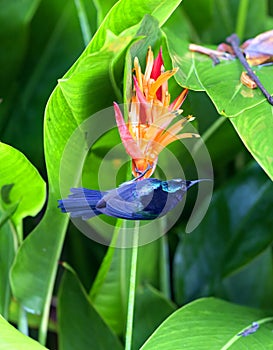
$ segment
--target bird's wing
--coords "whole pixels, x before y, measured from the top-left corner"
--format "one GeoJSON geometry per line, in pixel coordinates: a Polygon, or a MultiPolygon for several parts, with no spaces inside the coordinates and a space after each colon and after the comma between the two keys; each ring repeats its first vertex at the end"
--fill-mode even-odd
{"type": "Polygon", "coordinates": [[[109,191],[97,204],[96,209],[105,214],[116,217],[127,219],[144,219],[145,213],[143,210],[146,205],[143,201],[143,198],[153,194],[153,191],[160,186],[161,181],[156,179],[147,179],[139,181],[130,181],[126,182],[121,185],[116,189],[109,191]]]}
{"type": "Polygon", "coordinates": [[[160,214],[162,209],[166,201],[166,194],[163,193],[161,186],[162,181],[154,178],[150,178],[135,182],[128,182],[121,186],[117,189],[118,195],[116,199],[120,200],[122,203],[116,201],[115,204],[116,205],[120,203],[120,209],[122,206],[127,219],[142,220],[150,220],[156,218],[160,214]],[[134,206],[130,205],[134,203],[134,206]],[[162,201],[164,202],[162,206],[162,201]]]}
{"type": "Polygon", "coordinates": [[[119,186],[117,190],[118,196],[127,201],[134,201],[139,199],[139,200],[144,196],[149,195],[156,189],[160,187],[161,183],[161,181],[157,179],[153,178],[148,178],[150,179],[146,179],[139,181],[129,181],[124,183],[119,186]]]}
{"type": "Polygon", "coordinates": [[[139,201],[131,202],[126,201],[122,198],[116,197],[112,196],[114,197],[108,197],[106,202],[105,200],[104,204],[105,202],[105,208],[99,207],[100,212],[110,216],[126,219],[135,219],[135,213],[136,213],[143,209],[143,207],[139,201]]]}

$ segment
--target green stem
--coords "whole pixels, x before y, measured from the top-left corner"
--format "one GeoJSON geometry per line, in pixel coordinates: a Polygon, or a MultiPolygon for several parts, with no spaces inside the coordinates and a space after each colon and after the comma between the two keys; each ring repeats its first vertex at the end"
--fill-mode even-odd
{"type": "MultiPolygon", "coordinates": [[[[50,278],[48,282],[47,288],[44,305],[38,332],[38,340],[40,344],[45,345],[46,343],[48,328],[48,323],[52,296],[55,282],[58,266],[57,262],[60,256],[62,247],[62,244],[60,244],[55,253],[57,254],[51,259],[54,263],[51,270],[52,272],[50,278]]],[[[64,238],[67,228],[68,217],[67,217],[62,229],[59,233],[60,235],[60,241],[63,242],[64,238]]],[[[49,199],[49,206],[52,205],[51,200],[56,200],[55,199],[51,198],[53,199],[49,199]]]]}
{"type": "Polygon", "coordinates": [[[27,314],[23,307],[20,305],[19,309],[18,324],[18,329],[24,334],[28,336],[28,325],[27,314]]]}
{"type": "MultiPolygon", "coordinates": [[[[169,261],[169,253],[168,240],[166,236],[167,235],[165,235],[160,238],[160,288],[165,297],[169,299],[171,298],[170,280],[169,261]]],[[[161,222],[163,232],[165,232],[166,219],[162,217],[162,224],[161,222]]]]}
{"type": "MultiPolygon", "coordinates": [[[[42,315],[41,322],[39,328],[38,336],[38,340],[40,343],[41,344],[45,346],[47,337],[48,325],[49,315],[50,309],[51,293],[47,293],[47,295],[44,309],[42,315]]],[[[52,290],[51,287],[50,290],[52,290]]]]}
{"type": "Polygon", "coordinates": [[[245,26],[246,22],[247,14],[249,4],[249,0],[240,0],[238,11],[236,27],[236,33],[241,40],[243,39],[244,35],[245,26]]]}
{"type": "Polygon", "coordinates": [[[85,10],[84,5],[82,0],[74,0],[75,5],[77,10],[78,15],[81,29],[83,38],[83,40],[86,47],[90,41],[92,37],[92,35],[88,20],[85,10]]]}
{"type": "MultiPolygon", "coordinates": [[[[25,310],[22,305],[19,305],[18,322],[18,328],[20,332],[28,336],[29,335],[28,324],[27,312],[25,310]]],[[[23,239],[23,224],[21,220],[16,226],[16,228],[11,222],[10,225],[11,231],[13,231],[13,236],[15,240],[17,240],[15,244],[14,245],[15,252],[17,252],[19,247],[21,246],[23,239]]]]}
{"type": "Polygon", "coordinates": [[[135,303],[136,281],[137,264],[138,248],[139,226],[139,221],[135,221],[134,235],[132,251],[131,264],[130,278],[129,285],[128,306],[127,313],[127,319],[125,339],[125,350],[131,350],[132,348],[133,323],[135,303]]]}

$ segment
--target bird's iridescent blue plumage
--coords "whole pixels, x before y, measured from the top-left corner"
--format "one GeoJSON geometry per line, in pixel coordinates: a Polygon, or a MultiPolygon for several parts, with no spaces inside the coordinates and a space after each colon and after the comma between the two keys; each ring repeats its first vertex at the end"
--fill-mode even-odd
{"type": "Polygon", "coordinates": [[[193,185],[204,180],[199,180],[191,181],[179,179],[175,179],[164,181],[154,178],[150,178],[139,181],[129,181],[122,184],[117,188],[106,191],[93,190],[82,188],[72,188],[71,193],[67,198],[59,201],[59,208],[64,212],[69,212],[72,217],[81,217],[84,221],[99,214],[105,214],[109,216],[131,220],[151,220],[164,215],[176,206],[182,199],[187,190],[193,185]]]}

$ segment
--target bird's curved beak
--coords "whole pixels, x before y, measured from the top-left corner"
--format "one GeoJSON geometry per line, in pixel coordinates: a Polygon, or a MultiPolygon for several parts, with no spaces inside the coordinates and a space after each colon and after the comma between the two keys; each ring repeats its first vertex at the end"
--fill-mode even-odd
{"type": "Polygon", "coordinates": [[[186,181],[187,189],[200,182],[206,181],[210,181],[210,182],[214,181],[211,179],[200,179],[196,180],[188,180],[186,181]]]}

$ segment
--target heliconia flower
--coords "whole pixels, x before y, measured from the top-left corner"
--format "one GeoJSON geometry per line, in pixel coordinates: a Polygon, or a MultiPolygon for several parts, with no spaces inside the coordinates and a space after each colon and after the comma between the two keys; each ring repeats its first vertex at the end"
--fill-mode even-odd
{"type": "Polygon", "coordinates": [[[136,177],[142,174],[141,179],[148,178],[153,174],[156,166],[159,154],[165,147],[176,140],[184,138],[199,137],[199,135],[194,133],[181,133],[184,126],[190,121],[194,119],[192,116],[184,117],[173,123],[175,118],[179,116],[183,112],[180,108],[188,93],[188,89],[184,89],[178,97],[172,102],[168,88],[168,79],[176,73],[178,68],[165,71],[161,48],[158,55],[154,60],[153,52],[149,46],[146,62],[146,68],[143,75],[137,56],[134,60],[134,68],[133,83],[134,89],[130,104],[128,118],[128,123],[125,122],[121,111],[117,103],[114,103],[115,116],[120,136],[126,151],[132,159],[132,174],[136,177]]]}

